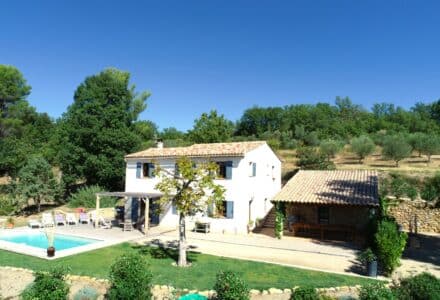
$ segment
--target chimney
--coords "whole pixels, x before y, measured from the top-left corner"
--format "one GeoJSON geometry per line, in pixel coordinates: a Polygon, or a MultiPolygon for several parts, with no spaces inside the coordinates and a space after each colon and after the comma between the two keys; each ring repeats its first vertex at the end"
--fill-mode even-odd
{"type": "Polygon", "coordinates": [[[161,139],[157,139],[156,142],[156,148],[161,149],[163,148],[163,140],[161,139]]]}

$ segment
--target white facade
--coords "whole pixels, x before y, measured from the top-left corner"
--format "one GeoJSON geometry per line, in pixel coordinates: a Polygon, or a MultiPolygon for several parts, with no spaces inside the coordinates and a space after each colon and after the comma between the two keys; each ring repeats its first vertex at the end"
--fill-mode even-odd
{"type": "MultiPolygon", "coordinates": [[[[212,232],[245,233],[249,222],[259,218],[264,218],[272,207],[270,200],[281,188],[281,162],[266,143],[246,153],[241,157],[229,157],[225,156],[208,158],[210,161],[225,162],[233,162],[230,171],[230,179],[218,179],[214,181],[226,189],[225,200],[230,202],[227,205],[227,216],[220,218],[211,218],[203,215],[204,220],[209,220],[212,232]]],[[[139,166],[153,162],[170,171],[174,172],[176,158],[158,158],[154,159],[126,158],[126,173],[125,192],[159,192],[154,188],[158,182],[158,178],[139,175],[139,166]]],[[[160,226],[178,227],[178,216],[170,204],[159,218],[160,226]]],[[[192,229],[192,223],[199,217],[189,217],[187,223],[188,229],[192,229]]],[[[206,158],[190,158],[196,163],[206,161],[206,158]]]]}

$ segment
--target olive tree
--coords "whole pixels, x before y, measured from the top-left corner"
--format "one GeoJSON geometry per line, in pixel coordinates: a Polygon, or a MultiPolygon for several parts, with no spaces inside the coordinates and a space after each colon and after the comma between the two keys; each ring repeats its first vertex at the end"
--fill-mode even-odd
{"type": "Polygon", "coordinates": [[[351,147],[351,151],[356,154],[358,158],[360,163],[362,162],[364,158],[372,153],[375,149],[375,145],[373,141],[367,136],[358,136],[360,137],[353,138],[350,143],[351,147]]]}
{"type": "Polygon", "coordinates": [[[179,256],[177,266],[187,266],[186,251],[186,236],[185,219],[187,216],[206,209],[208,205],[216,205],[224,200],[225,189],[221,186],[214,183],[214,181],[218,167],[214,162],[202,163],[196,164],[187,157],[182,157],[177,160],[176,171],[170,171],[159,166],[157,167],[156,172],[160,182],[156,185],[156,189],[163,193],[160,201],[162,205],[167,205],[170,201],[176,207],[179,217],[179,256]]]}
{"type": "Polygon", "coordinates": [[[410,157],[412,149],[410,145],[406,141],[404,137],[397,135],[395,136],[390,136],[385,139],[383,145],[382,150],[382,154],[385,159],[390,159],[396,162],[396,167],[399,167],[399,162],[405,158],[410,157]]]}
{"type": "Polygon", "coordinates": [[[438,136],[430,135],[425,135],[423,139],[422,140],[421,148],[421,152],[427,156],[429,163],[431,160],[431,155],[440,153],[440,139],[438,136]]]}
{"type": "Polygon", "coordinates": [[[327,156],[327,160],[330,161],[332,157],[333,159],[337,153],[342,149],[342,144],[339,142],[334,140],[328,139],[330,140],[326,140],[322,141],[319,148],[321,153],[327,156]]]}

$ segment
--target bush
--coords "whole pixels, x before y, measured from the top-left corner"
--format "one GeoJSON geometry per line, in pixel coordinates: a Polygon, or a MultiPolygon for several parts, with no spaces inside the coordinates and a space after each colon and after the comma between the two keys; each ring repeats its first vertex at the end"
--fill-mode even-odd
{"type": "Polygon", "coordinates": [[[64,280],[65,274],[65,268],[55,268],[48,272],[38,272],[36,273],[34,282],[23,292],[22,297],[23,300],[44,300],[48,299],[55,300],[66,300],[69,292],[69,287],[64,280]]]}
{"type": "Polygon", "coordinates": [[[398,227],[395,221],[384,219],[378,224],[378,228],[375,237],[375,242],[377,253],[378,258],[381,263],[384,270],[386,274],[390,275],[394,270],[400,263],[400,258],[403,252],[406,242],[407,238],[407,234],[403,232],[399,232],[398,227]]]}
{"type": "Polygon", "coordinates": [[[244,281],[233,272],[229,271],[222,271],[217,274],[215,284],[213,289],[217,292],[217,299],[222,300],[245,300],[249,299],[249,289],[244,281]]]}
{"type": "Polygon", "coordinates": [[[118,300],[125,300],[138,299],[147,300],[152,298],[151,289],[151,285],[152,275],[149,269],[146,261],[144,257],[137,253],[123,254],[111,267],[110,276],[109,274],[111,286],[108,293],[109,299],[118,300]]]}
{"type": "Polygon", "coordinates": [[[81,289],[74,295],[73,300],[95,300],[97,299],[99,295],[98,291],[95,288],[87,286],[81,289]]]}
{"type": "Polygon", "coordinates": [[[17,205],[17,201],[9,194],[0,194],[0,215],[8,215],[12,214],[18,209],[17,205]]]}
{"type": "Polygon", "coordinates": [[[391,290],[383,285],[382,283],[373,283],[368,285],[361,287],[359,296],[359,300],[393,300],[397,299],[391,290]]]}
{"type": "Polygon", "coordinates": [[[293,300],[320,300],[320,297],[318,293],[314,288],[309,288],[305,287],[301,288],[301,287],[293,291],[290,299],[293,300]]]}
{"type": "MultiPolygon", "coordinates": [[[[81,207],[92,208],[96,207],[96,193],[104,191],[101,187],[94,185],[85,187],[79,189],[68,198],[68,206],[72,208],[81,207]]],[[[117,199],[113,197],[100,197],[100,208],[110,207],[114,207],[116,205],[117,199]]]]}
{"type": "Polygon", "coordinates": [[[406,278],[401,281],[399,286],[395,288],[395,292],[399,300],[440,300],[440,279],[439,279],[432,275],[427,273],[423,273],[412,277],[406,278]]]}

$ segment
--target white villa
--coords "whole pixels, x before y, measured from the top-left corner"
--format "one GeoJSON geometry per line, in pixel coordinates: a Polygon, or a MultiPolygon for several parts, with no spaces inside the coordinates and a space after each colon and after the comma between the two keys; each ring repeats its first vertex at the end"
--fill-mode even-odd
{"type": "Polygon", "coordinates": [[[270,201],[281,188],[281,162],[265,141],[254,141],[252,142],[216,143],[208,144],[196,144],[186,147],[163,148],[163,144],[159,142],[156,148],[151,148],[126,156],[126,171],[125,194],[127,199],[125,207],[125,218],[141,224],[158,224],[169,227],[176,227],[178,223],[178,215],[175,207],[171,205],[162,209],[161,213],[157,214],[157,201],[160,194],[155,188],[158,181],[154,174],[155,164],[159,164],[163,168],[174,172],[177,158],[185,156],[191,158],[195,164],[199,162],[214,161],[219,165],[217,184],[224,186],[226,190],[222,217],[212,213],[212,209],[207,209],[202,216],[194,216],[190,218],[189,223],[197,221],[197,217],[202,219],[210,224],[211,231],[216,232],[243,233],[247,232],[247,225],[258,218],[264,218],[273,206],[270,201]],[[150,217],[145,221],[145,210],[150,217]],[[147,202],[141,197],[148,194],[147,202]]]}

